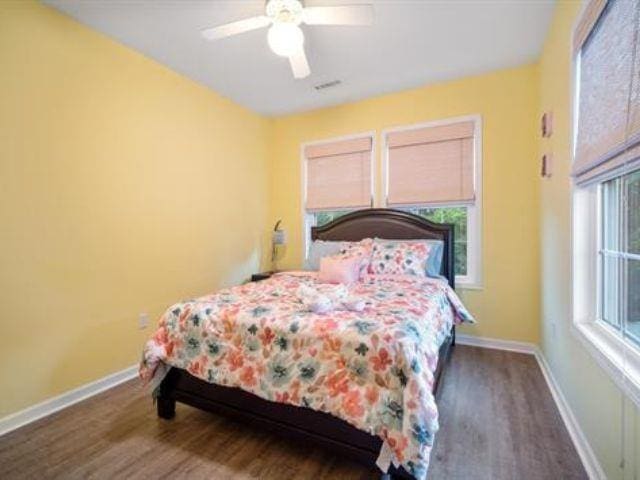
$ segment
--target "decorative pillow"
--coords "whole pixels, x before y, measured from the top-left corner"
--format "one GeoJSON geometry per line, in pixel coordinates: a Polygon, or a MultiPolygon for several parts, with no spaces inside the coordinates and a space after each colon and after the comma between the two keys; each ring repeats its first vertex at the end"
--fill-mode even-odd
{"type": "Polygon", "coordinates": [[[310,245],[307,259],[305,260],[304,269],[316,271],[320,269],[320,262],[323,257],[337,254],[341,252],[347,242],[339,241],[331,241],[315,240],[310,245]]]}
{"type": "Polygon", "coordinates": [[[384,244],[389,242],[396,243],[400,242],[405,243],[425,243],[430,247],[429,254],[426,266],[426,275],[435,278],[442,278],[441,273],[444,249],[444,242],[441,240],[434,240],[430,239],[420,240],[421,239],[413,240],[394,240],[375,238],[373,243],[380,243],[384,244]]]}
{"type": "Polygon", "coordinates": [[[359,256],[334,255],[323,257],[320,261],[320,270],[318,275],[318,279],[321,283],[346,284],[356,283],[359,280],[362,268],[363,258],[359,256]]]}
{"type": "Polygon", "coordinates": [[[344,247],[340,250],[340,254],[345,257],[357,257],[362,260],[361,267],[361,273],[365,273],[368,269],[371,258],[371,254],[374,241],[370,237],[357,242],[344,242],[344,247]]]}
{"type": "Polygon", "coordinates": [[[372,248],[372,252],[369,272],[375,274],[412,275],[426,277],[427,263],[431,249],[430,245],[425,242],[397,241],[374,241],[372,248]]]}
{"type": "Polygon", "coordinates": [[[429,257],[427,261],[426,274],[430,277],[438,278],[442,278],[441,273],[443,258],[444,246],[444,242],[441,240],[427,240],[427,243],[430,247],[429,257]]]}

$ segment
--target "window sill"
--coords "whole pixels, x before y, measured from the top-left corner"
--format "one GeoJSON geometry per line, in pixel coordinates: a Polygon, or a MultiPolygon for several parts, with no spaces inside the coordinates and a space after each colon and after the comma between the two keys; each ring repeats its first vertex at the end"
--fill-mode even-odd
{"type": "Polygon", "coordinates": [[[597,322],[580,323],[574,322],[571,329],[573,333],[597,362],[612,379],[617,386],[640,408],[640,349],[630,345],[611,329],[597,322]]]}
{"type": "Polygon", "coordinates": [[[479,279],[469,275],[456,275],[455,280],[456,289],[465,290],[483,290],[482,284],[478,281],[479,279]]]}

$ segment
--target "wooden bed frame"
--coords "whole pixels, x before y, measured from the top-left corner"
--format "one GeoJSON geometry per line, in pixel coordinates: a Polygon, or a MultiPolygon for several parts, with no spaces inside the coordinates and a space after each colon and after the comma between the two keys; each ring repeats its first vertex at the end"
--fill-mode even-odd
{"type": "MultiPolygon", "coordinates": [[[[332,415],[306,408],[268,401],[240,389],[221,386],[203,381],[178,368],[172,368],[160,385],[157,401],[157,411],[159,418],[170,419],[174,417],[176,401],[209,411],[228,415],[278,433],[288,438],[305,442],[311,442],[374,468],[382,443],[380,438],[369,434],[332,415]]],[[[453,224],[436,224],[409,213],[388,209],[366,209],[345,215],[322,227],[312,227],[311,239],[353,241],[374,237],[390,239],[438,239],[444,242],[442,274],[454,288],[454,243],[453,224]]],[[[434,394],[436,394],[443,371],[455,344],[455,327],[440,348],[438,366],[435,373],[434,394]]],[[[384,478],[414,478],[401,468],[396,470],[393,466],[384,478]]]]}

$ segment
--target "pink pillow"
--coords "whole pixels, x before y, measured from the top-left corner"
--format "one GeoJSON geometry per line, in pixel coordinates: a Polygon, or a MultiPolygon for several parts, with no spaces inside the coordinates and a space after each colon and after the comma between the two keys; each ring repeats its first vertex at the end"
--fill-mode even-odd
{"type": "Polygon", "coordinates": [[[329,283],[336,284],[340,283],[345,284],[355,283],[359,280],[363,261],[363,258],[359,256],[352,256],[335,255],[323,257],[320,262],[320,268],[318,278],[321,283],[329,283]]]}
{"type": "Polygon", "coordinates": [[[373,244],[373,240],[369,238],[366,238],[357,242],[347,242],[344,248],[340,252],[340,256],[347,258],[359,258],[363,261],[360,265],[361,270],[361,274],[365,273],[369,266],[373,244]]]}

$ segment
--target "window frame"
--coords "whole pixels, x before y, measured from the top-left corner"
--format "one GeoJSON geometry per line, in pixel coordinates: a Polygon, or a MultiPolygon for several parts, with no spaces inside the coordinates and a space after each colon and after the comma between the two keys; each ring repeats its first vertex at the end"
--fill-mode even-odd
{"type": "MultiPolygon", "coordinates": [[[[588,185],[577,185],[575,181],[571,181],[570,196],[570,282],[571,292],[570,303],[571,321],[570,331],[614,382],[636,405],[640,407],[640,347],[625,337],[622,327],[618,330],[602,318],[603,289],[602,264],[600,258],[604,249],[603,228],[603,205],[602,196],[603,184],[607,181],[620,176],[622,172],[615,170],[608,175],[605,175],[588,185]]],[[[570,134],[571,146],[570,151],[572,164],[576,161],[581,71],[580,67],[582,51],[579,51],[572,55],[569,85],[571,96],[570,134]]],[[[574,27],[573,38],[588,5],[586,1],[574,27]]]]}
{"type": "Polygon", "coordinates": [[[474,125],[474,175],[475,201],[471,203],[455,203],[437,202],[414,205],[401,205],[400,209],[420,208],[467,207],[467,275],[456,275],[456,288],[482,290],[482,160],[482,117],[479,113],[471,115],[448,118],[414,124],[386,128],[381,132],[382,144],[382,179],[383,183],[382,204],[384,208],[388,208],[389,172],[388,163],[389,159],[388,134],[469,121],[473,121],[474,125]]]}
{"type": "MultiPolygon", "coordinates": [[[[306,261],[308,254],[308,249],[311,242],[311,227],[314,226],[314,212],[323,210],[318,210],[311,212],[307,211],[306,205],[307,201],[307,166],[308,160],[305,154],[305,148],[312,146],[316,146],[335,142],[365,138],[371,138],[370,164],[371,168],[371,206],[375,205],[376,193],[376,141],[376,132],[373,130],[351,134],[327,138],[305,142],[300,145],[301,190],[301,197],[302,201],[301,206],[302,240],[302,264],[306,261]]],[[[350,208],[341,209],[339,208],[331,208],[323,211],[350,210],[355,210],[350,208]]]]}
{"type": "Polygon", "coordinates": [[[613,380],[636,404],[640,406],[640,348],[624,337],[623,331],[613,327],[601,318],[602,302],[602,263],[599,258],[602,245],[602,193],[601,182],[587,187],[572,186],[571,271],[572,296],[571,301],[572,320],[571,331],[596,361],[609,375],[613,380]]]}

